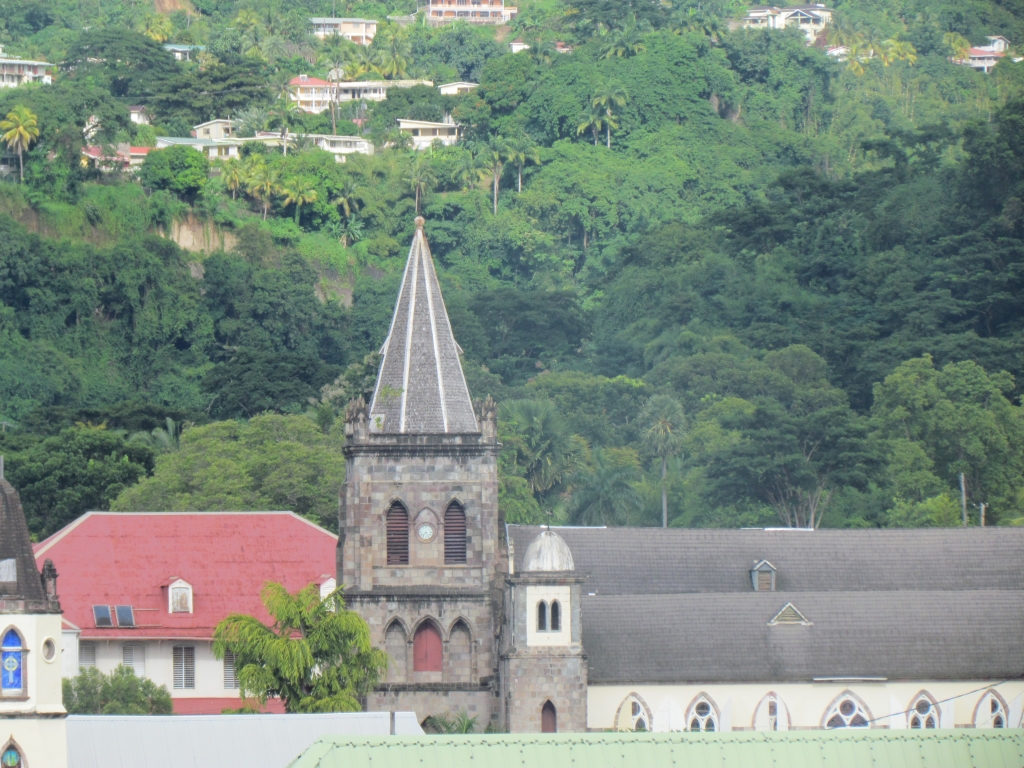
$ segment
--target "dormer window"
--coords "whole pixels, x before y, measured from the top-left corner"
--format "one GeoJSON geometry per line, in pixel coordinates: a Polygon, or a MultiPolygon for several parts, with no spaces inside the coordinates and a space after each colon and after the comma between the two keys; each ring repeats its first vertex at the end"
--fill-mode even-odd
{"type": "Polygon", "coordinates": [[[753,587],[754,591],[772,592],[776,590],[776,569],[768,560],[761,560],[756,563],[750,572],[753,587]]]}
{"type": "Polygon", "coordinates": [[[171,584],[169,590],[169,613],[193,613],[193,595],[191,585],[182,580],[178,579],[171,584]]]}

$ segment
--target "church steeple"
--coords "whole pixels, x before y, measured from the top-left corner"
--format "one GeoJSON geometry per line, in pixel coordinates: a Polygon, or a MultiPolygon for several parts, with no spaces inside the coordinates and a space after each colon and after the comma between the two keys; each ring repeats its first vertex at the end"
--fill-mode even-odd
{"type": "Polygon", "coordinates": [[[388,337],[382,349],[383,357],[370,409],[370,432],[400,434],[476,433],[480,431],[459,358],[460,349],[455,341],[439,286],[430,251],[423,230],[424,218],[416,217],[416,228],[388,337]]]}
{"type": "Polygon", "coordinates": [[[27,525],[17,491],[2,475],[2,458],[0,458],[0,613],[22,612],[33,613],[61,612],[55,595],[48,595],[43,580],[37,568],[27,525]]]}

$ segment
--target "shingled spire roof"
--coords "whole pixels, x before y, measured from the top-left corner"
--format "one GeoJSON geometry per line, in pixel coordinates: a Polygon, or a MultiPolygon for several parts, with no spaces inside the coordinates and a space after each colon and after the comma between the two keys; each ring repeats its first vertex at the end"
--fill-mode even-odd
{"type": "Polygon", "coordinates": [[[424,218],[416,217],[416,228],[389,334],[382,350],[383,357],[370,409],[370,427],[372,432],[418,434],[455,433],[476,433],[480,432],[459,358],[460,350],[454,338],[423,229],[424,218]]]}
{"type": "Polygon", "coordinates": [[[2,475],[2,460],[0,460],[0,612],[17,611],[23,601],[46,601],[45,591],[35,560],[28,529],[19,497],[15,489],[2,475]]]}

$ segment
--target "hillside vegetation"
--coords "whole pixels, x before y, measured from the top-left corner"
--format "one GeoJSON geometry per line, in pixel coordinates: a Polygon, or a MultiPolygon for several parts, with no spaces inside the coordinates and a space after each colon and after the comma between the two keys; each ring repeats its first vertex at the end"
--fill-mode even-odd
{"type": "MultiPolygon", "coordinates": [[[[507,36],[524,36],[532,49],[513,56],[490,30],[382,25],[371,49],[307,37],[307,17],[332,14],[331,2],[194,0],[192,9],[159,16],[138,3],[0,2],[6,50],[62,63],[53,84],[0,91],[0,117],[22,106],[38,119],[38,136],[24,154],[24,184],[16,171],[0,187],[0,443],[37,535],[47,535],[87,509],[293,508],[333,528],[333,495],[342,480],[340,417],[349,398],[370,391],[418,210],[422,213],[472,393],[500,402],[502,506],[508,521],[658,525],[705,526],[916,526],[960,524],[961,474],[972,524],[1012,524],[1024,520],[1024,309],[1024,65],[1007,57],[988,75],[953,62],[962,47],[996,34],[1024,42],[1024,8],[1013,3],[870,0],[840,2],[828,40],[853,47],[845,62],[806,42],[801,31],[729,31],[744,8],[724,2],[618,3],[590,0],[524,5],[507,36]],[[151,152],[137,177],[93,169],[79,159],[87,125],[95,145],[152,145],[157,135],[185,136],[198,121],[231,115],[247,134],[263,129],[367,135],[378,149],[342,164],[302,140],[287,153],[247,144],[240,160],[213,165],[185,146],[151,152]],[[326,77],[332,68],[354,78],[472,79],[479,88],[454,98],[425,86],[391,91],[388,100],[306,115],[287,109],[287,82],[298,73],[326,77]],[[465,141],[415,154],[395,129],[396,117],[440,120],[448,113],[465,126],[465,141]],[[163,236],[184,216],[230,231],[239,245],[229,252],[186,252],[163,236]],[[207,46],[193,62],[177,62],[159,45],[163,40],[207,46]],[[131,124],[131,105],[146,105],[154,125],[131,124]]],[[[377,17],[412,12],[412,3],[337,3],[337,14],[377,17]]]]}

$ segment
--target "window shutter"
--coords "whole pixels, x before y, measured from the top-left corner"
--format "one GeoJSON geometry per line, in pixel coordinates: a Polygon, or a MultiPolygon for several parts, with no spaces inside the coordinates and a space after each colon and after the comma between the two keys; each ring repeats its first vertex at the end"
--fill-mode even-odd
{"type": "Polygon", "coordinates": [[[444,530],[445,564],[463,564],[467,563],[466,517],[464,511],[460,505],[452,502],[446,510],[444,520],[444,530]]]}
{"type": "Polygon", "coordinates": [[[123,666],[134,669],[134,647],[129,645],[123,646],[122,662],[123,666]]]}
{"type": "Polygon", "coordinates": [[[80,642],[78,653],[78,665],[80,669],[87,668],[94,668],[96,664],[96,647],[94,643],[80,642]]]}
{"type": "Polygon", "coordinates": [[[235,667],[235,657],[234,653],[226,650],[224,658],[224,689],[238,689],[240,686],[238,681],[237,674],[235,667]]]}
{"type": "Polygon", "coordinates": [[[387,527],[387,565],[409,565],[409,523],[408,514],[401,504],[396,503],[388,510],[386,519],[387,527]]]}
{"type": "Polygon", "coordinates": [[[758,574],[758,591],[772,591],[772,576],[771,572],[759,571],[758,574]]]}
{"type": "Polygon", "coordinates": [[[195,648],[190,646],[174,646],[173,651],[173,685],[175,689],[195,689],[195,648]]]}

